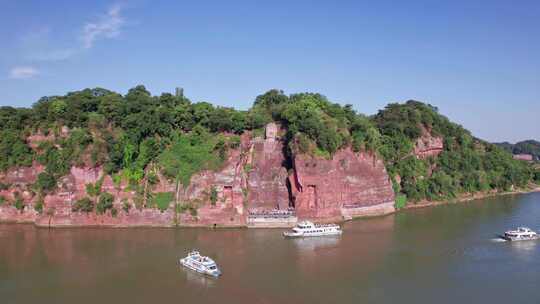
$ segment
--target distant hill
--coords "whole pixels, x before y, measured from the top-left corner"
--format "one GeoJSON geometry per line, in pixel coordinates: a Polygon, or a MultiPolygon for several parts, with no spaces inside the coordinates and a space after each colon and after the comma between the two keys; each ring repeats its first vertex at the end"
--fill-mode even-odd
{"type": "Polygon", "coordinates": [[[533,159],[540,160],[540,142],[535,140],[524,140],[526,141],[521,141],[515,144],[508,143],[508,142],[496,143],[494,144],[514,154],[529,154],[533,155],[533,159]]]}

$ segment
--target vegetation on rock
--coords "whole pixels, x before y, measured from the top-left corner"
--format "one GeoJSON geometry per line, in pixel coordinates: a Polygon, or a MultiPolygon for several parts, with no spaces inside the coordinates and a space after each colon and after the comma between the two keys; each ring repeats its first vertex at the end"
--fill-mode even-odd
{"type": "Polygon", "coordinates": [[[72,211],[78,212],[77,211],[87,212],[92,212],[94,209],[94,204],[90,198],[86,197],[85,197],[75,202],[72,207],[72,211]]]}
{"type": "Polygon", "coordinates": [[[154,193],[152,201],[152,205],[157,207],[160,211],[164,211],[169,208],[170,204],[173,200],[175,195],[171,192],[161,192],[159,193],[154,193]]]}
{"type": "MultiPolygon", "coordinates": [[[[34,188],[39,194],[54,191],[61,177],[67,175],[72,166],[103,167],[106,174],[112,175],[116,187],[125,179],[138,194],[134,200],[136,207],[155,206],[164,211],[175,196],[171,193],[157,193],[152,196],[151,191],[141,186],[143,179],[151,186],[157,182],[158,172],[185,189],[189,184],[193,175],[203,170],[218,170],[227,159],[230,150],[240,147],[240,134],[249,131],[258,136],[265,125],[272,121],[278,122],[286,132],[284,138],[289,158],[296,153],[304,153],[329,158],[338,150],[346,147],[378,155],[383,158],[399,199],[398,207],[402,207],[404,198],[409,201],[436,200],[454,197],[462,193],[497,190],[502,191],[525,186],[533,180],[540,181],[540,174],[525,163],[516,161],[503,149],[473,137],[470,132],[439,114],[437,108],[417,101],[409,101],[403,104],[391,104],[371,117],[356,112],[351,105],[342,106],[317,93],[303,93],[288,95],[279,90],[271,90],[257,97],[251,109],[245,112],[225,107],[216,107],[206,102],[192,102],[187,98],[166,93],[153,97],[144,86],[135,86],[124,96],[105,89],[97,88],[68,93],[64,96],[43,97],[30,108],[0,107],[0,170],[5,171],[14,167],[30,166],[35,161],[45,166],[45,171],[38,175],[34,188]],[[414,153],[415,142],[426,134],[433,137],[441,137],[444,143],[444,151],[436,157],[419,158],[414,153]]],[[[85,197],[73,205],[73,211],[92,212],[95,204],[98,214],[112,208],[113,197],[101,192],[102,179],[95,184],[87,184],[87,193],[94,201],[85,197]]],[[[537,151],[527,142],[518,149],[524,153],[537,151]]],[[[124,203],[122,207],[127,213],[131,205],[124,203]]],[[[190,205],[189,209],[196,213],[196,208],[190,205]]]]}
{"type": "Polygon", "coordinates": [[[532,180],[532,169],[524,163],[513,160],[511,155],[496,146],[475,138],[469,132],[459,125],[452,123],[445,117],[439,114],[437,108],[415,101],[409,101],[404,104],[391,104],[377,114],[374,119],[382,135],[382,144],[379,151],[387,163],[387,169],[392,178],[399,176],[400,182],[397,190],[406,195],[410,201],[429,200],[437,200],[451,198],[463,193],[470,193],[493,190],[506,191],[510,190],[514,187],[524,187],[532,180]],[[428,132],[432,136],[441,136],[444,142],[444,151],[438,156],[425,159],[420,159],[413,154],[413,149],[415,142],[424,132],[428,132]]]}
{"type": "Polygon", "coordinates": [[[98,203],[96,205],[96,212],[99,214],[103,214],[108,210],[114,209],[113,208],[114,197],[111,193],[103,192],[99,197],[98,203]]]}
{"type": "Polygon", "coordinates": [[[44,202],[43,198],[39,197],[41,198],[38,198],[38,199],[34,205],[34,210],[41,214],[43,212],[44,202]]]}
{"type": "Polygon", "coordinates": [[[215,206],[218,198],[218,194],[217,189],[213,186],[212,185],[210,192],[210,199],[211,205],[215,206]]]}
{"type": "Polygon", "coordinates": [[[17,210],[21,211],[23,210],[25,206],[24,201],[19,192],[15,192],[14,196],[15,200],[13,205],[17,210]]]}

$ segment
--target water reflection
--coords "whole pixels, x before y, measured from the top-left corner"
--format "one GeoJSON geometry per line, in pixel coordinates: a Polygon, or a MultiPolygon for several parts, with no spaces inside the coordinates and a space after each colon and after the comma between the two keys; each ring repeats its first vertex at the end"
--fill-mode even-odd
{"type": "Polygon", "coordinates": [[[299,238],[295,238],[285,241],[289,241],[294,243],[298,250],[304,253],[314,252],[315,250],[320,249],[326,248],[337,247],[341,239],[341,236],[323,236],[319,237],[299,238]]]}
{"type": "Polygon", "coordinates": [[[513,252],[517,254],[518,256],[519,257],[526,258],[531,256],[534,255],[538,246],[537,240],[531,240],[529,241],[521,241],[507,242],[511,247],[513,252]]]}
{"type": "Polygon", "coordinates": [[[195,272],[191,270],[185,268],[181,270],[185,273],[185,277],[189,284],[191,284],[195,285],[199,287],[207,288],[211,288],[215,286],[217,278],[212,278],[195,272]]]}
{"type": "Polygon", "coordinates": [[[37,229],[30,225],[0,225],[0,293],[3,303],[113,303],[148,303],[156,300],[187,303],[352,303],[468,303],[474,299],[480,303],[530,303],[539,298],[538,286],[540,262],[540,241],[496,243],[490,240],[495,234],[520,225],[534,226],[540,216],[540,193],[533,196],[507,197],[496,200],[407,211],[386,217],[348,222],[343,225],[343,236],[284,240],[280,230],[268,229],[254,230],[160,229],[37,229]],[[213,258],[225,273],[217,280],[180,267],[177,260],[194,248],[213,258]],[[512,285],[512,292],[508,292],[508,285],[512,285]]]}

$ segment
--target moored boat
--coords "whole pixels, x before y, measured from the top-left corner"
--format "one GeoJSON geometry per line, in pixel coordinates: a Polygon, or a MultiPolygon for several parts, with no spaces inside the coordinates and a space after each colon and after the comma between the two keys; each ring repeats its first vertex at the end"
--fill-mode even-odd
{"type": "Polygon", "coordinates": [[[529,228],[525,227],[519,227],[515,230],[506,231],[502,237],[501,235],[502,238],[508,241],[516,241],[531,240],[535,240],[539,238],[540,238],[540,236],[534,231],[529,228]]]}
{"type": "Polygon", "coordinates": [[[326,236],[341,235],[342,231],[340,226],[335,224],[316,224],[309,221],[302,221],[295,226],[291,231],[284,232],[283,235],[286,237],[305,237],[326,236]]]}
{"type": "Polygon", "coordinates": [[[216,277],[220,276],[221,272],[218,267],[214,260],[206,256],[202,256],[197,250],[193,250],[186,257],[179,260],[179,263],[183,266],[199,273],[216,277]]]}

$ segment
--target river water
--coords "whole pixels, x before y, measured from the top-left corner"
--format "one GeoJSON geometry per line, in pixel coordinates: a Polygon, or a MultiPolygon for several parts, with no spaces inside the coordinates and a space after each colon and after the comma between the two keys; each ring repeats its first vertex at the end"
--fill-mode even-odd
{"type": "Polygon", "coordinates": [[[391,216],[349,222],[344,225],[344,234],[340,237],[286,240],[281,237],[281,230],[228,229],[224,230],[192,229],[104,229],[82,228],[48,230],[30,225],[0,225],[0,303],[7,303],[195,303],[481,303],[540,303],[540,240],[514,243],[494,241],[495,234],[520,225],[526,225],[540,230],[540,192],[522,195],[504,196],[465,203],[405,211],[391,216]],[[217,261],[224,274],[220,279],[207,278],[178,267],[177,260],[192,248],[197,248],[217,261]]]}

